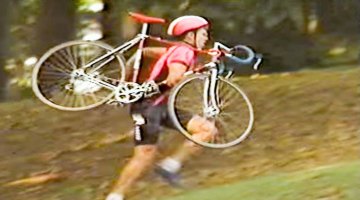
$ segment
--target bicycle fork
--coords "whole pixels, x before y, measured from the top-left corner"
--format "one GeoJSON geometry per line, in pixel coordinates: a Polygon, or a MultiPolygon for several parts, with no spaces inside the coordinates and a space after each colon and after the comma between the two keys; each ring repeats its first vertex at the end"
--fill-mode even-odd
{"type": "Polygon", "coordinates": [[[215,63],[211,63],[214,64],[210,66],[210,75],[209,77],[205,79],[203,97],[203,103],[204,107],[203,110],[205,117],[213,117],[220,113],[218,93],[219,92],[218,87],[218,71],[217,67],[215,63]]]}

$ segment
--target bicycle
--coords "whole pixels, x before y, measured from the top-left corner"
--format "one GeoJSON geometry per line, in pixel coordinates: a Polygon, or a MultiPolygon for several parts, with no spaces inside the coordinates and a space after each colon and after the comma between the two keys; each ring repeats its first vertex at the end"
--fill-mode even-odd
{"type": "MultiPolygon", "coordinates": [[[[34,68],[32,76],[32,87],[35,94],[42,102],[57,109],[68,111],[78,111],[90,109],[106,103],[117,102],[121,104],[129,104],[137,101],[142,98],[146,98],[159,93],[159,85],[152,81],[139,84],[137,80],[140,68],[142,51],[145,39],[152,39],[167,42],[147,34],[149,24],[158,23],[165,23],[164,19],[146,16],[138,13],[130,13],[131,17],[142,24],[141,33],[134,38],[115,48],[101,42],[79,41],[71,41],[56,46],[47,51],[39,60],[34,68]],[[136,45],[138,45],[133,70],[132,82],[125,82],[125,60],[123,54],[136,45]]],[[[203,52],[212,56],[212,62],[205,65],[202,72],[189,75],[173,89],[169,97],[168,108],[171,117],[179,131],[187,138],[200,145],[212,148],[224,148],[236,145],[245,139],[250,132],[254,121],[253,109],[250,101],[244,92],[236,85],[230,81],[233,74],[232,70],[225,72],[226,68],[221,60],[224,56],[242,64],[246,64],[255,61],[254,67],[256,70],[262,59],[248,47],[240,45],[230,48],[216,41],[214,47],[203,52]],[[192,113],[208,118],[218,125],[219,133],[209,142],[196,141],[186,129],[178,110],[186,110],[192,113]],[[244,103],[244,108],[247,110],[241,118],[248,118],[244,124],[246,128],[242,131],[237,128],[238,132],[241,132],[240,136],[229,135],[223,117],[229,120],[230,114],[224,112],[228,106],[229,91],[225,92],[229,87],[232,91],[230,95],[239,95],[236,104],[244,103]],[[195,102],[194,97],[200,98],[198,110],[190,110],[181,104],[186,103],[188,95],[191,95],[191,102],[195,102]],[[183,95],[190,84],[190,89],[197,88],[201,94],[196,97],[192,94],[183,95]],[[234,53],[240,50],[244,51],[248,54],[245,59],[234,56],[234,53]]]]}

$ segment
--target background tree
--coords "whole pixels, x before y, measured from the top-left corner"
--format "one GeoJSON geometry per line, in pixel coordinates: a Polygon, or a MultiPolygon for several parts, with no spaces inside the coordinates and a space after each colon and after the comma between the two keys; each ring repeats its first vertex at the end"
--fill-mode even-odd
{"type": "Polygon", "coordinates": [[[8,79],[7,75],[5,71],[5,63],[6,59],[9,54],[9,41],[10,19],[11,11],[12,9],[11,4],[11,0],[3,0],[1,3],[0,9],[0,13],[2,14],[0,18],[0,101],[4,101],[6,99],[7,93],[8,83],[8,79]]]}
{"type": "Polygon", "coordinates": [[[35,40],[32,48],[32,52],[36,55],[40,55],[42,54],[51,47],[60,43],[74,39],[76,35],[76,9],[77,3],[73,0],[42,0],[40,3],[40,13],[38,17],[36,28],[35,40]]]}

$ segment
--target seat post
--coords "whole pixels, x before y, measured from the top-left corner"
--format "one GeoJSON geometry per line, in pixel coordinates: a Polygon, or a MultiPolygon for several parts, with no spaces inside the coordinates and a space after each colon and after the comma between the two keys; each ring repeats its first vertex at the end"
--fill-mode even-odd
{"type": "MultiPolygon", "coordinates": [[[[139,42],[138,50],[137,48],[135,60],[133,68],[134,70],[133,75],[132,82],[137,82],[139,72],[141,63],[142,56],[142,52],[144,45],[145,39],[144,39],[139,42]]],[[[141,34],[144,35],[146,35],[148,30],[148,23],[143,23],[142,26],[141,34]]]]}

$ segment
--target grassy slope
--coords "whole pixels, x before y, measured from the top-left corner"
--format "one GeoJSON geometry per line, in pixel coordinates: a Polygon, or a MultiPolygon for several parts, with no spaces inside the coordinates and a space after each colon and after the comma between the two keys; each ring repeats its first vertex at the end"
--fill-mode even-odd
{"type": "Polygon", "coordinates": [[[323,168],[294,172],[294,173],[279,174],[268,176],[255,178],[251,180],[243,181],[212,188],[205,189],[198,191],[189,192],[183,195],[180,195],[176,197],[165,198],[162,200],[220,200],[218,199],[235,200],[243,199],[250,200],[273,200],[286,199],[293,200],[316,199],[333,199],[356,200],[359,198],[360,194],[359,186],[360,182],[360,162],[352,162],[350,163],[342,163],[338,165],[330,166],[323,168]]]}
{"type": "MultiPolygon", "coordinates": [[[[356,160],[359,156],[360,104],[360,69],[355,67],[340,68],[328,70],[299,72],[291,74],[277,74],[256,79],[241,78],[236,81],[248,94],[254,106],[256,115],[255,127],[249,138],[237,147],[221,151],[217,150],[207,150],[199,157],[186,165],[183,171],[184,182],[191,188],[196,190],[250,179],[256,177],[315,168],[319,166],[329,165],[356,160]]],[[[131,154],[132,142],[118,143],[121,134],[130,127],[130,121],[124,109],[117,109],[107,106],[84,112],[62,112],[47,107],[36,100],[26,100],[26,101],[7,103],[0,105],[0,192],[0,199],[6,198],[14,200],[23,199],[34,200],[51,199],[72,200],[102,199],[118,174],[118,167],[123,165],[131,154]],[[7,188],[1,187],[4,183],[46,171],[55,171],[66,175],[62,181],[38,186],[7,188]]],[[[134,200],[146,199],[157,199],[162,196],[167,196],[184,192],[167,187],[150,174],[130,194],[134,200]]],[[[179,137],[164,139],[163,144],[173,144],[179,137]]],[[[163,145],[161,150],[166,150],[171,145],[163,145]]]]}

